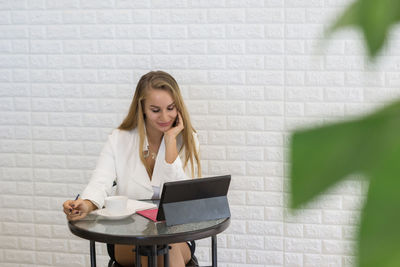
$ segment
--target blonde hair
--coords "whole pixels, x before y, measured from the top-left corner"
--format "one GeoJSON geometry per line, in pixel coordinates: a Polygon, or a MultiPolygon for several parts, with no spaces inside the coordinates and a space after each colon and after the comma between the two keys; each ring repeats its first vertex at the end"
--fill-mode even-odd
{"type": "Polygon", "coordinates": [[[174,100],[175,106],[181,114],[184,128],[181,133],[183,142],[183,146],[180,147],[178,152],[179,154],[184,147],[185,151],[184,164],[183,168],[185,168],[190,161],[191,169],[191,176],[194,177],[195,173],[194,161],[196,162],[197,168],[197,176],[201,178],[201,168],[199,155],[193,135],[194,132],[196,132],[191,123],[188,112],[184,104],[180,89],[175,79],[168,73],[161,71],[152,71],[142,76],[137,85],[133,99],[126,117],[118,128],[121,130],[130,130],[138,128],[139,136],[139,157],[149,173],[152,173],[144,158],[143,147],[145,140],[145,116],[143,112],[143,100],[145,100],[146,92],[151,89],[165,90],[169,92],[174,100]]]}

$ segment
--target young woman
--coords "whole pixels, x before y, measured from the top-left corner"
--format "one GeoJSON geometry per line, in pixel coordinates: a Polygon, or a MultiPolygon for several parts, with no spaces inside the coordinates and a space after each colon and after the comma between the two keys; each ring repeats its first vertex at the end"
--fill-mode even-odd
{"type": "MultiPolygon", "coordinates": [[[[165,72],[157,71],[146,73],[139,81],[128,114],[120,126],[111,133],[101,153],[95,170],[89,183],[83,192],[80,199],[74,200],[68,200],[62,204],[68,220],[77,220],[82,218],[92,211],[103,207],[104,201],[116,180],[116,195],[123,195],[133,199],[154,199],[160,196],[160,190],[165,182],[188,179],[188,177],[201,176],[200,160],[198,150],[198,141],[196,133],[190,122],[189,115],[183,101],[178,84],[172,76],[165,72]]],[[[179,243],[171,245],[170,254],[170,266],[184,266],[191,258],[194,252],[193,243],[179,243]]],[[[115,245],[114,252],[116,261],[122,266],[134,266],[133,246],[121,245],[115,245]]],[[[147,262],[143,258],[142,263],[147,262]]]]}

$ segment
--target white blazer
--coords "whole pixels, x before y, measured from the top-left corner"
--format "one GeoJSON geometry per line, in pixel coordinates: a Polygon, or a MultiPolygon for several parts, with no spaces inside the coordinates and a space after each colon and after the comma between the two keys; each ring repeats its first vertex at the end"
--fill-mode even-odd
{"type": "MultiPolygon", "coordinates": [[[[84,190],[81,197],[92,201],[98,208],[102,208],[104,204],[104,199],[111,193],[114,180],[117,182],[116,191],[116,195],[122,195],[127,196],[132,199],[149,199],[153,197],[154,193],[161,194],[160,190],[165,182],[189,179],[188,170],[190,167],[190,162],[187,166],[187,174],[184,170],[181,158],[184,154],[184,150],[171,165],[165,161],[165,148],[164,137],[162,140],[156,157],[151,181],[145,167],[138,156],[139,152],[139,134],[137,129],[129,131],[116,129],[108,136],[108,140],[102,150],[95,169],[89,183],[84,190]]],[[[180,134],[177,139],[177,144],[178,150],[182,145],[182,139],[180,134]]],[[[197,151],[198,149],[198,142],[197,135],[194,133],[197,151]]],[[[145,150],[147,150],[147,137],[145,140],[145,150]]]]}

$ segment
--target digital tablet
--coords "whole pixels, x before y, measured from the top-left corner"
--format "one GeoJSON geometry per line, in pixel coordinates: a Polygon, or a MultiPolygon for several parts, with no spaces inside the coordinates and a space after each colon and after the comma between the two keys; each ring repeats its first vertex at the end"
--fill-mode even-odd
{"type": "Polygon", "coordinates": [[[199,200],[200,201],[204,199],[217,199],[220,197],[226,197],[228,192],[229,187],[231,178],[231,175],[222,175],[224,176],[219,176],[203,178],[199,178],[187,180],[172,182],[168,182],[164,183],[163,187],[157,215],[157,220],[162,221],[166,220],[163,207],[167,204],[178,203],[182,203],[186,201],[191,202],[199,200]]]}

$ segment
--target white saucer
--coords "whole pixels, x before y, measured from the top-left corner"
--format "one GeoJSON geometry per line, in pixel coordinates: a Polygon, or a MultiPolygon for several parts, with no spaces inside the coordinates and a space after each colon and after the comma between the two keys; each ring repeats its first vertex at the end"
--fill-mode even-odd
{"type": "Polygon", "coordinates": [[[125,211],[117,213],[111,213],[105,209],[106,208],[96,210],[91,213],[92,214],[100,216],[105,219],[113,220],[117,220],[126,218],[134,214],[136,211],[149,209],[153,208],[157,208],[157,205],[152,203],[141,201],[136,200],[128,199],[127,208],[125,211]]]}
{"type": "Polygon", "coordinates": [[[110,220],[117,220],[126,218],[130,216],[135,213],[135,209],[134,208],[130,208],[128,207],[125,211],[117,213],[111,213],[104,208],[96,211],[97,215],[98,215],[110,220]]]}

